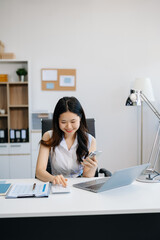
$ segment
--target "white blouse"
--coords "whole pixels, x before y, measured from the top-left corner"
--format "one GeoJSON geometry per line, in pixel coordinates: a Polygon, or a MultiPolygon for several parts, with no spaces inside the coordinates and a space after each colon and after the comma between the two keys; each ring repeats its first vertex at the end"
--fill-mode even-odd
{"type": "MultiPolygon", "coordinates": [[[[76,177],[82,174],[83,172],[83,166],[77,161],[77,157],[76,152],[78,144],[77,135],[75,139],[75,141],[69,151],[64,137],[63,138],[59,145],[56,147],[55,148],[54,152],[52,147],[51,150],[51,159],[50,157],[51,163],[51,170],[53,175],[58,175],[62,174],[65,177],[76,177]]],[[[92,139],[93,138],[92,135],[88,134],[88,149],[90,148],[92,139]]],[[[51,138],[53,130],[48,131],[48,132],[51,138]]]]}

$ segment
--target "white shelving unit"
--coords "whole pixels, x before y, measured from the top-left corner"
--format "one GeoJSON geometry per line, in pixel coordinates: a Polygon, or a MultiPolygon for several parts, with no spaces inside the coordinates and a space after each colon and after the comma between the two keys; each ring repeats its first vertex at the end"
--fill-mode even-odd
{"type": "Polygon", "coordinates": [[[29,62],[26,60],[0,60],[0,74],[8,74],[8,82],[0,82],[0,109],[4,109],[5,113],[0,115],[0,129],[5,130],[6,134],[6,139],[0,143],[0,178],[26,178],[31,177],[31,158],[30,135],[30,112],[29,105],[30,107],[29,88],[29,62]],[[17,142],[12,142],[10,139],[10,129],[18,130],[25,129],[28,134],[28,138],[23,143],[21,139],[17,142]],[[17,68],[25,68],[28,73],[24,82],[20,82],[16,72],[17,68]]]}

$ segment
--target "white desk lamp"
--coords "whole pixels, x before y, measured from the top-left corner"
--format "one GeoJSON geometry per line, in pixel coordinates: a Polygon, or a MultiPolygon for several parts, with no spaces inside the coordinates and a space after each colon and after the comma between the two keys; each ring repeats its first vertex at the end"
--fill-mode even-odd
{"type": "Polygon", "coordinates": [[[148,162],[151,163],[153,158],[154,159],[154,163],[152,168],[148,168],[144,174],[138,180],[145,182],[158,182],[160,181],[154,178],[158,175],[160,174],[155,171],[156,164],[159,156],[160,150],[160,141],[159,137],[160,129],[160,115],[159,113],[152,104],[151,101],[154,101],[154,98],[153,91],[150,79],[147,78],[143,79],[137,78],[134,84],[133,89],[130,90],[130,94],[126,102],[127,107],[128,106],[141,106],[141,165],[143,162],[143,101],[147,104],[152,111],[157,117],[159,121],[159,124],[157,132],[155,138],[153,146],[151,152],[150,157],[148,162]]]}

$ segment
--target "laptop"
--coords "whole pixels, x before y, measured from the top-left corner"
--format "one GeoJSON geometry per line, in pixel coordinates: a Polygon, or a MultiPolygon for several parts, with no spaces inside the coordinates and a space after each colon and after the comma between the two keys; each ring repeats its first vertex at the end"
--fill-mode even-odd
{"type": "Polygon", "coordinates": [[[140,165],[124,169],[114,172],[112,176],[111,177],[99,178],[95,179],[97,180],[93,180],[75,184],[73,184],[74,187],[89,191],[95,192],[96,193],[101,192],[112,189],[117,188],[124,186],[129,185],[147,168],[150,164],[148,163],[140,165]]]}

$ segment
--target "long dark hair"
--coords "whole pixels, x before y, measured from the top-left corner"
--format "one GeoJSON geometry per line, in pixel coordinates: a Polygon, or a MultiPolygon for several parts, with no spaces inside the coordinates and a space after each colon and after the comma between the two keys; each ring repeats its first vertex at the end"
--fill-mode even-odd
{"type": "Polygon", "coordinates": [[[49,147],[53,147],[53,152],[55,148],[55,147],[59,145],[63,137],[63,132],[59,127],[59,118],[61,114],[66,112],[69,111],[76,114],[80,117],[80,126],[78,130],[77,131],[78,147],[76,152],[78,161],[81,162],[83,157],[87,156],[88,152],[88,137],[87,133],[88,131],[85,114],[83,109],[79,101],[74,97],[62,97],[57,103],[54,110],[53,114],[52,127],[53,133],[51,137],[48,141],[41,140],[41,144],[42,144],[49,147]]]}

